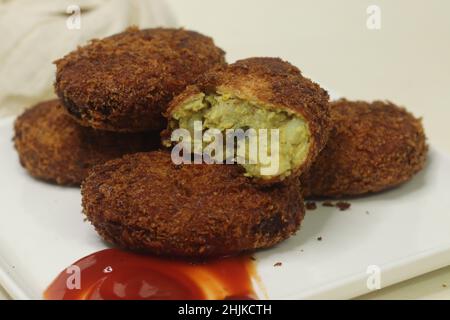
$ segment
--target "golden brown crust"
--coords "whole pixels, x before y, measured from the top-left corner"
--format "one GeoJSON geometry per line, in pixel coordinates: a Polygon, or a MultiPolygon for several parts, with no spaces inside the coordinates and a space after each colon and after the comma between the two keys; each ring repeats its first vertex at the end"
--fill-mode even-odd
{"type": "Polygon", "coordinates": [[[227,255],[272,246],[287,238],[297,230],[304,215],[303,202],[296,182],[292,181],[273,188],[264,188],[250,183],[241,173],[241,168],[234,165],[218,165],[196,164],[174,165],[168,152],[157,151],[148,153],[139,153],[125,156],[94,168],[82,185],[82,200],[84,212],[99,233],[105,240],[126,248],[153,253],[174,256],[198,257],[227,255]]]}
{"type": "MultiPolygon", "coordinates": [[[[240,98],[276,108],[285,109],[300,115],[308,124],[312,140],[307,158],[302,165],[293,172],[292,176],[297,176],[306,171],[324,146],[328,138],[328,134],[331,127],[328,108],[328,93],[317,84],[307,78],[303,77],[299,69],[289,63],[277,58],[256,58],[240,60],[230,65],[209,72],[198,79],[195,85],[190,86],[182,93],[173,99],[165,115],[170,120],[175,109],[181,106],[183,102],[201,92],[206,93],[225,92],[234,94],[240,98]]],[[[170,137],[170,132],[174,129],[169,122],[169,128],[162,133],[163,138],[170,137]]],[[[279,176],[269,180],[258,180],[262,183],[270,183],[279,181],[279,176]]]]}
{"type": "Polygon", "coordinates": [[[57,94],[71,115],[82,125],[110,131],[132,131],[159,130],[165,128],[165,122],[161,114],[173,96],[179,93],[199,75],[212,68],[224,63],[224,52],[214,44],[212,39],[196,32],[180,29],[170,29],[160,28],[140,30],[136,28],[130,28],[123,32],[107,38],[91,41],[88,45],[81,47],[55,62],[57,68],[55,88],[57,94]]]}
{"type": "Polygon", "coordinates": [[[330,112],[334,126],[327,144],[314,163],[310,171],[300,178],[304,196],[327,197],[333,197],[348,196],[380,191],[400,184],[408,180],[416,173],[422,169],[426,161],[427,151],[426,139],[420,119],[416,119],[411,113],[389,102],[377,101],[371,103],[360,101],[351,102],[343,99],[330,104],[330,112]]]}
{"type": "Polygon", "coordinates": [[[151,150],[157,148],[159,144],[159,136],[158,132],[150,133],[122,133],[104,132],[80,126],[68,116],[57,100],[50,100],[38,104],[25,111],[15,122],[15,133],[14,142],[22,165],[33,176],[37,178],[63,185],[79,185],[87,174],[89,168],[95,165],[120,156],[126,153],[151,150]]]}

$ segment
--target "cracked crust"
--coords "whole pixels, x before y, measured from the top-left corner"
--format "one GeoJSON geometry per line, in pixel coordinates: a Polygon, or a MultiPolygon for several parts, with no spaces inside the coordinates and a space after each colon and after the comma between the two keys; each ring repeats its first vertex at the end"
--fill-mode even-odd
{"type": "Polygon", "coordinates": [[[38,104],[25,111],[15,122],[15,130],[14,143],[19,155],[20,163],[33,177],[63,185],[79,185],[87,175],[88,169],[95,165],[128,153],[153,150],[159,146],[159,136],[158,132],[150,133],[122,133],[104,132],[80,126],[68,116],[57,100],[50,100],[38,104]]]}
{"type": "Polygon", "coordinates": [[[208,70],[224,63],[224,51],[215,46],[212,39],[196,32],[180,29],[170,29],[160,28],[140,30],[133,27],[121,33],[99,40],[92,40],[88,45],[81,47],[55,62],[57,68],[55,86],[55,91],[68,111],[81,125],[111,131],[135,131],[160,130],[165,127],[165,121],[161,114],[173,96],[179,93],[199,75],[208,70]]]}
{"type": "Polygon", "coordinates": [[[228,255],[272,246],[287,238],[297,230],[304,215],[304,206],[295,180],[276,187],[263,187],[251,184],[249,180],[241,175],[241,167],[234,165],[218,165],[196,164],[174,165],[168,152],[159,151],[128,155],[94,168],[82,186],[82,203],[85,214],[102,238],[121,247],[151,253],[174,256],[199,257],[228,255]]]}
{"type": "Polygon", "coordinates": [[[327,145],[319,155],[310,171],[301,177],[301,186],[304,196],[325,197],[333,197],[350,196],[381,191],[398,185],[409,180],[415,174],[422,169],[426,161],[427,151],[426,139],[420,119],[415,118],[412,114],[390,102],[378,101],[370,103],[362,101],[350,101],[343,99],[330,103],[330,112],[334,126],[327,145]]]}
{"type": "MultiPolygon", "coordinates": [[[[329,94],[317,84],[302,76],[298,68],[278,58],[257,57],[240,60],[227,66],[209,72],[198,79],[195,85],[188,86],[186,90],[172,100],[165,115],[169,121],[168,128],[162,132],[163,139],[170,139],[171,131],[176,128],[176,123],[171,120],[171,114],[189,100],[201,93],[209,94],[218,92],[231,94],[245,100],[277,109],[288,110],[301,116],[306,122],[312,139],[306,160],[291,174],[296,177],[308,169],[318,154],[326,144],[331,126],[328,107],[329,94]]],[[[268,180],[256,180],[261,183],[271,183],[280,181],[278,177],[268,180]]]]}

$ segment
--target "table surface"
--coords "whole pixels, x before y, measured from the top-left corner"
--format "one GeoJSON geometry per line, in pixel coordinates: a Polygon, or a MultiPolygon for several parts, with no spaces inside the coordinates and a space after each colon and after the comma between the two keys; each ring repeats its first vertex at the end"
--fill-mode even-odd
{"type": "MultiPolygon", "coordinates": [[[[286,0],[282,1],[266,0],[229,0],[225,3],[218,0],[168,0],[181,26],[199,31],[213,37],[218,45],[227,51],[227,59],[231,62],[237,59],[253,56],[278,56],[295,64],[302,70],[303,74],[351,99],[387,99],[406,107],[416,115],[423,117],[424,125],[430,144],[450,154],[450,129],[446,120],[450,118],[450,20],[447,16],[450,11],[450,0],[432,0],[425,2],[421,0],[380,0],[376,1],[356,0],[339,1],[327,0],[286,0]],[[367,29],[367,7],[374,4],[378,5],[381,15],[381,28],[377,30],[367,29]]],[[[366,299],[450,299],[450,266],[374,292],[359,298],[366,299]]],[[[0,298],[7,298],[7,294],[0,288],[0,298]]]]}

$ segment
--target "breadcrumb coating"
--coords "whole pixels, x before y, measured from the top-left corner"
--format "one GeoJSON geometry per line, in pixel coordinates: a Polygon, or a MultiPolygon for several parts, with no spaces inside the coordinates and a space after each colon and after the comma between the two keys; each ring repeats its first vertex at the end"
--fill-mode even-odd
{"type": "Polygon", "coordinates": [[[380,191],[396,186],[409,180],[425,166],[428,148],[421,120],[416,118],[405,109],[397,106],[391,102],[377,101],[371,103],[362,101],[350,101],[342,99],[330,104],[330,113],[334,127],[331,132],[327,145],[319,155],[310,171],[301,177],[301,187],[305,197],[334,197],[351,196],[380,191]]]}
{"type": "Polygon", "coordinates": [[[99,40],[92,40],[88,45],[81,47],[55,62],[57,68],[55,86],[55,91],[68,111],[81,125],[111,131],[135,131],[158,130],[165,128],[165,122],[161,114],[173,96],[179,93],[198,76],[210,69],[225,63],[223,50],[215,46],[212,39],[196,32],[182,29],[157,28],[140,30],[133,27],[121,33],[99,40]]]}
{"type": "Polygon", "coordinates": [[[22,166],[33,176],[37,178],[63,185],[79,185],[86,176],[89,168],[95,165],[121,156],[127,153],[152,150],[159,147],[159,132],[135,133],[117,133],[100,131],[78,125],[65,111],[60,105],[59,100],[50,100],[38,104],[25,111],[15,122],[15,132],[14,141],[22,166]]]}
{"type": "Polygon", "coordinates": [[[157,254],[186,257],[200,257],[229,255],[272,246],[287,238],[297,230],[304,215],[304,208],[297,182],[292,180],[276,187],[264,187],[253,184],[246,178],[242,176],[241,167],[234,165],[204,164],[174,165],[168,152],[157,151],[146,153],[139,153],[122,157],[93,168],[82,186],[82,201],[84,213],[103,239],[125,248],[157,254]]]}

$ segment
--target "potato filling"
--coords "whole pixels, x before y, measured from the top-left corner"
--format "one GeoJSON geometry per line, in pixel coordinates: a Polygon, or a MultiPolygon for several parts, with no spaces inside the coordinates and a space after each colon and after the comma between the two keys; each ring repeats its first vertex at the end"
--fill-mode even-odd
{"type": "Polygon", "coordinates": [[[214,94],[206,95],[202,93],[186,101],[182,106],[177,108],[172,115],[172,129],[181,128],[187,129],[193,134],[195,122],[201,121],[203,130],[214,128],[221,131],[226,140],[228,129],[240,129],[244,130],[255,129],[258,145],[258,152],[250,148],[248,136],[241,140],[237,139],[236,152],[241,148],[245,150],[241,150],[245,156],[245,163],[241,163],[245,169],[247,176],[269,179],[276,175],[284,178],[288,176],[305,161],[310,143],[310,136],[307,123],[297,114],[288,110],[276,108],[271,106],[259,104],[244,100],[230,94],[214,94]],[[276,171],[269,174],[264,174],[264,168],[273,165],[261,160],[260,154],[264,141],[267,141],[266,147],[268,157],[278,162],[276,171]],[[278,129],[278,157],[273,157],[272,129],[278,129]],[[267,135],[262,136],[260,129],[267,129],[267,135]]]}

